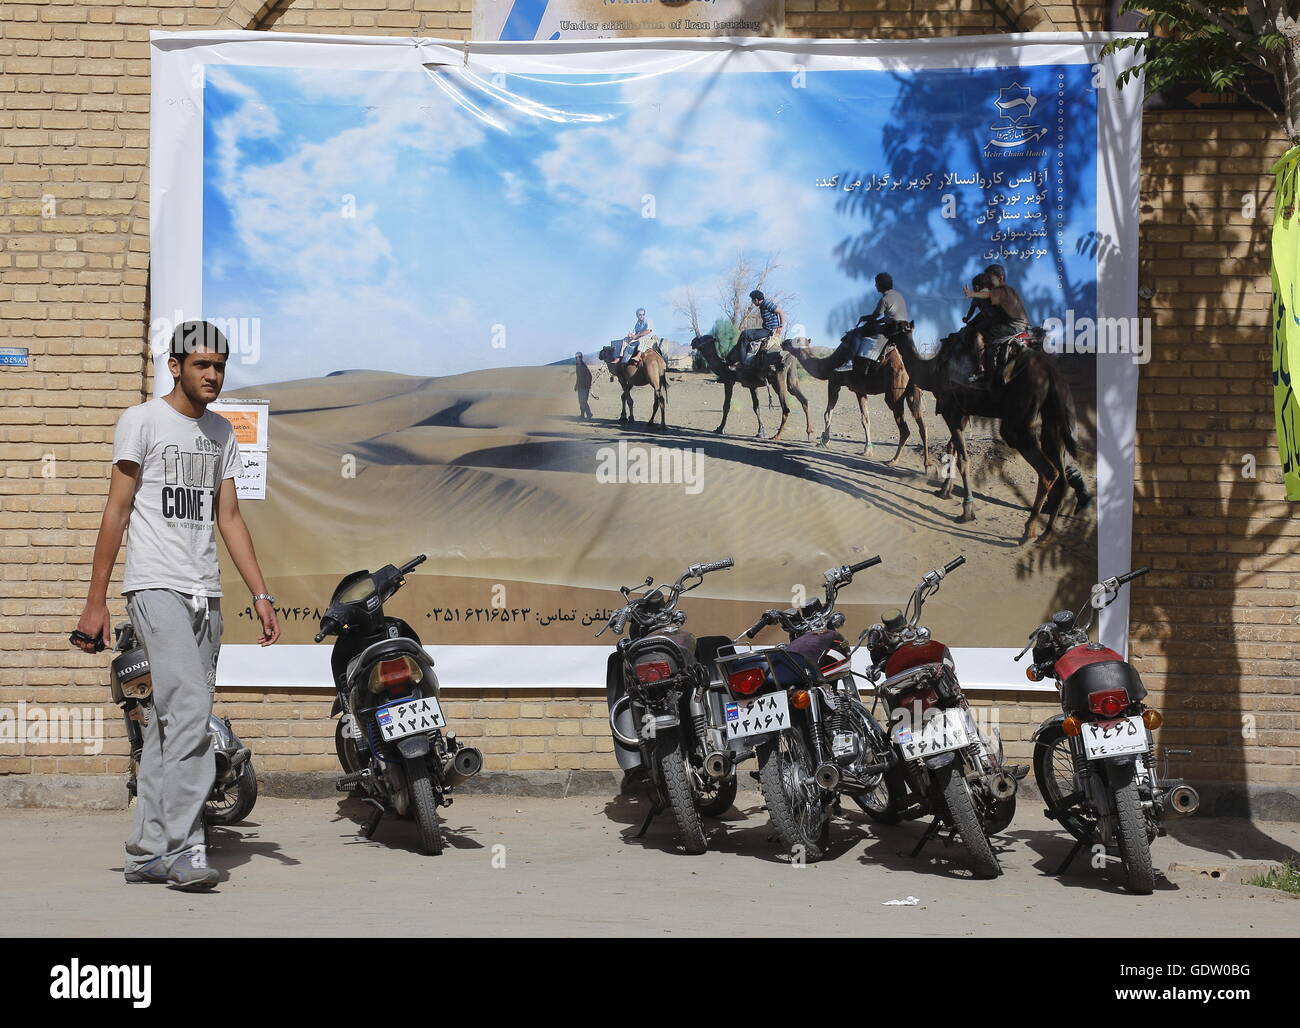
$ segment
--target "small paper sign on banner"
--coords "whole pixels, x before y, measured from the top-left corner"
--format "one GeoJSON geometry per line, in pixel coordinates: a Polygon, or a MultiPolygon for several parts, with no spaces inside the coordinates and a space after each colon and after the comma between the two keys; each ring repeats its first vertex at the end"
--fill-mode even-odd
{"type": "Polygon", "coordinates": [[[237,495],[239,499],[263,500],[266,496],[266,474],[268,459],[269,415],[269,400],[253,399],[226,399],[209,404],[208,409],[229,421],[234,429],[243,464],[243,470],[236,480],[237,495]]]}

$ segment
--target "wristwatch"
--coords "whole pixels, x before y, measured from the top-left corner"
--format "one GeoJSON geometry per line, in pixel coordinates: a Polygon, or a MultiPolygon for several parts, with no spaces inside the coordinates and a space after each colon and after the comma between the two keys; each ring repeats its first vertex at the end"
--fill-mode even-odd
{"type": "Polygon", "coordinates": [[[258,601],[265,600],[269,601],[274,606],[276,601],[274,596],[268,593],[259,593],[252,596],[252,601],[255,605],[258,601]]]}

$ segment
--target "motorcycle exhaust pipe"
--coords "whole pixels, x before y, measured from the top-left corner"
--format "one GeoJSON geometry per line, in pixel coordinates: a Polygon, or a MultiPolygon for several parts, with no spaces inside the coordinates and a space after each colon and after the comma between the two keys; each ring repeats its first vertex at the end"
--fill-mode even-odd
{"type": "Polygon", "coordinates": [[[815,771],[814,778],[818,786],[827,791],[835,790],[841,781],[841,773],[838,766],[829,762],[821,765],[815,771]]]}
{"type": "Polygon", "coordinates": [[[225,781],[231,773],[231,762],[227,753],[221,750],[215,750],[216,781],[221,782],[225,781]]]}
{"type": "Polygon", "coordinates": [[[1193,787],[1183,784],[1166,792],[1163,797],[1163,805],[1169,812],[1182,816],[1194,815],[1199,809],[1200,803],[1199,794],[1193,787]]]}
{"type": "Polygon", "coordinates": [[[1004,772],[997,772],[990,780],[990,787],[994,800],[999,802],[1008,801],[1017,794],[1018,784],[1014,777],[1004,772]]]}
{"type": "Polygon", "coordinates": [[[730,752],[716,751],[708,754],[704,759],[703,766],[706,773],[714,779],[723,779],[731,772],[732,758],[730,752]]]}
{"type": "Polygon", "coordinates": [[[445,763],[442,770],[442,776],[445,787],[449,789],[457,787],[480,772],[483,764],[482,753],[475,747],[462,747],[450,758],[445,763]]]}

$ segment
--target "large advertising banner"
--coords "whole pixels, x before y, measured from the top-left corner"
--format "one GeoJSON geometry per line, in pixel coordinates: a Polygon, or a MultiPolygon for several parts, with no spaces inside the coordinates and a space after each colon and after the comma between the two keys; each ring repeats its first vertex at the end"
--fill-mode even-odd
{"type": "MultiPolygon", "coordinates": [[[[1093,581],[1128,569],[1137,371],[1151,352],[1135,313],[1140,88],[1114,86],[1131,53],[1100,56],[1109,34],[1041,34],[884,42],[672,39],[509,43],[241,33],[154,34],[151,158],[152,306],[160,392],[171,387],[161,354],[177,321],[202,316],[224,328],[233,348],[223,398],[270,415],[242,507],[285,624],[283,643],[263,651],[236,571],[227,559],[222,685],[330,685],[327,647],[311,644],[319,615],[343,574],[429,555],[391,604],[433,651],[446,687],[601,687],[610,636],[594,637],[628,585],[674,579],[692,562],[734,559],[683,602],[696,633],[738,635],[764,609],[819,595],[824,569],[883,555],[839,597],[852,636],[907,599],[921,575],[961,554],[968,560],[926,607],[926,623],[953,648],[970,687],[1033,688],[1010,658],[1052,611],[1086,602],[1093,581]]],[[[1104,639],[1123,649],[1128,609],[1123,598],[1102,613],[1104,639]]]]}

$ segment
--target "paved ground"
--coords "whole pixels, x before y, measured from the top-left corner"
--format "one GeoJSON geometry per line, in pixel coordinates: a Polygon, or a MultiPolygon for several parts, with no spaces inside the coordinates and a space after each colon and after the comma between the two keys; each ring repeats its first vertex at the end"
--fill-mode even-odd
{"type": "MultiPolygon", "coordinates": [[[[1000,847],[1005,876],[994,882],[970,880],[957,851],[934,843],[915,861],[906,854],[923,829],[919,824],[877,829],[855,812],[836,821],[831,856],[820,864],[796,869],[778,858],[757,793],[743,793],[704,856],[690,857],[677,850],[670,818],[661,816],[643,840],[631,839],[644,808],[635,803],[578,797],[561,800],[480,795],[462,797],[446,814],[450,845],[438,859],[418,855],[413,823],[386,819],[373,843],[356,840],[361,811],[352,801],[261,799],[250,823],[216,833],[210,861],[228,876],[213,894],[188,895],[158,886],[126,886],[121,879],[120,841],[127,829],[127,813],[0,809],[0,933],[7,935],[345,935],[380,931],[418,936],[439,931],[477,935],[710,935],[724,932],[935,936],[958,935],[1184,935],[1293,936],[1300,933],[1300,901],[1281,893],[1246,886],[1160,880],[1154,896],[1136,898],[1082,863],[1062,880],[1045,875],[1069,850],[1065,837],[1027,801],[1000,847]],[[882,905],[911,895],[917,906],[882,905]]],[[[1300,825],[1192,819],[1155,844],[1156,865],[1287,858],[1300,850],[1300,825]]]]}

